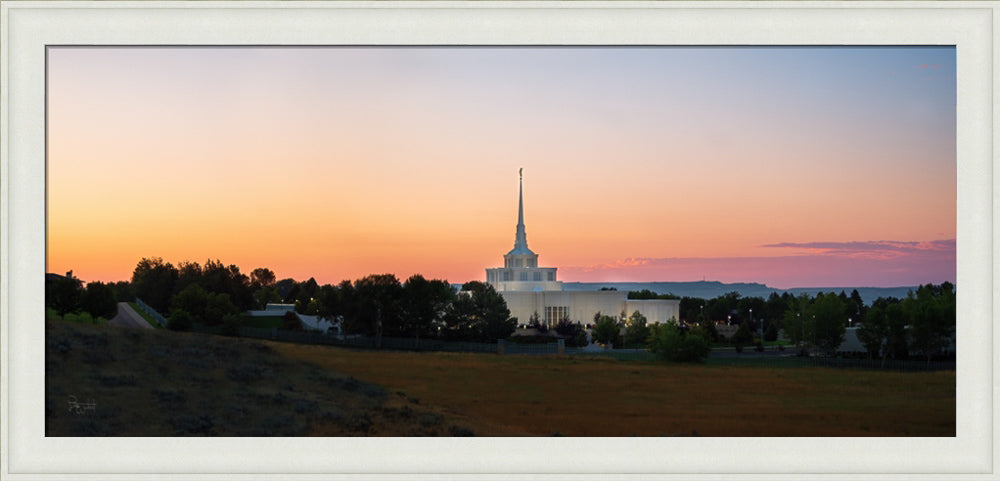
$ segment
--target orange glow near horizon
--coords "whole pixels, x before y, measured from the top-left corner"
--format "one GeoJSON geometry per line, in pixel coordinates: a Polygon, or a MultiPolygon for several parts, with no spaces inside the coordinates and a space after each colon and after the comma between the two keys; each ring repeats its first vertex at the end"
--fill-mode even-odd
{"type": "Polygon", "coordinates": [[[389,271],[403,279],[415,273],[456,282],[484,279],[484,268],[498,266],[513,243],[517,212],[517,169],[524,167],[525,217],[529,246],[540,255],[540,265],[559,267],[562,281],[719,280],[767,283],[775,287],[822,286],[834,281],[874,284],[954,281],[954,247],[907,253],[916,264],[884,265],[866,273],[863,263],[833,277],[828,260],[846,253],[794,247],[813,242],[939,241],[955,239],[954,48],[839,49],[537,49],[50,48],[49,60],[47,270],[100,281],[127,280],[141,257],[161,257],[168,262],[219,260],[248,271],[268,266],[280,277],[331,283],[389,271]],[[725,268],[718,259],[759,258],[742,270],[725,268]],[[657,259],[638,270],[626,259],[657,259]]]}

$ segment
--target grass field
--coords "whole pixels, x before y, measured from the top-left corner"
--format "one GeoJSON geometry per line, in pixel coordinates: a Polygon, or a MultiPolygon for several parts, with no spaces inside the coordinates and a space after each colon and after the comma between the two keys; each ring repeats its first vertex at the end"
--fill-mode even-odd
{"type": "Polygon", "coordinates": [[[46,436],[416,436],[459,435],[515,436],[630,436],[689,435],[716,436],[955,436],[955,371],[908,373],[803,367],[789,368],[707,365],[676,365],[584,357],[370,351],[240,339],[165,330],[130,329],[49,319],[46,324],[46,436]],[[68,410],[70,401],[93,402],[95,408],[81,413],[68,410]]]}
{"type": "Polygon", "coordinates": [[[906,373],[820,368],[780,368],[659,364],[573,357],[503,356],[484,354],[425,353],[355,351],[321,346],[268,343],[277,352],[404,393],[482,423],[481,434],[505,435],[630,436],[686,435],[719,436],[955,436],[955,372],[906,373]]]}

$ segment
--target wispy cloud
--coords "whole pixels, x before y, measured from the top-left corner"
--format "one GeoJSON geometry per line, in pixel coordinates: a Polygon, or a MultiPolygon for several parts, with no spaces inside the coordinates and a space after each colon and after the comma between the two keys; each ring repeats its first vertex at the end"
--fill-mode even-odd
{"type": "Polygon", "coordinates": [[[923,69],[928,68],[938,69],[942,66],[935,64],[922,64],[917,68],[919,68],[923,69]]]}
{"type": "Polygon", "coordinates": [[[954,239],[930,241],[880,241],[781,243],[762,246],[799,251],[787,255],[756,257],[732,257],[666,258],[632,257],[586,266],[567,266],[560,269],[561,277],[566,280],[598,282],[629,281],[645,282],[658,281],[687,281],[704,279],[728,282],[760,282],[779,288],[802,287],[862,286],[878,287],[913,285],[930,282],[955,281],[956,263],[954,239]]]}
{"type": "Polygon", "coordinates": [[[760,247],[775,248],[798,249],[811,254],[817,254],[857,258],[880,259],[889,259],[916,254],[949,252],[954,253],[956,244],[954,239],[945,239],[930,241],[862,241],[840,242],[815,242],[801,243],[785,242],[773,244],[767,244],[760,247]]]}

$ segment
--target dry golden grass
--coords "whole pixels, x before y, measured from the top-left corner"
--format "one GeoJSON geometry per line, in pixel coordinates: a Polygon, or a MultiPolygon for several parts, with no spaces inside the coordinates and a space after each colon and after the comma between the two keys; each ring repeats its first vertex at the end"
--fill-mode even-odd
{"type": "Polygon", "coordinates": [[[744,436],[955,436],[955,372],[905,373],[819,368],[772,368],[677,365],[565,357],[502,356],[483,354],[423,353],[355,351],[321,346],[269,343],[272,348],[290,358],[301,360],[387,388],[439,407],[452,416],[459,416],[480,435],[654,436],[663,435],[744,436]]]}

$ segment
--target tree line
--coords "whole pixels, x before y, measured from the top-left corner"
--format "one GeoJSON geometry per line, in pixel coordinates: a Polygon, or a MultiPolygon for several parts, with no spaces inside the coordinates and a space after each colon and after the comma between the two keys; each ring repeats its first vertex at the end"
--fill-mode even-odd
{"type": "MultiPolygon", "coordinates": [[[[729,341],[739,349],[747,345],[761,346],[761,341],[775,341],[780,332],[803,352],[819,351],[832,356],[843,342],[848,325],[857,327],[857,336],[865,348],[868,357],[878,359],[907,359],[916,354],[927,360],[939,354],[953,341],[956,319],[955,288],[953,284],[946,282],[939,285],[922,285],[902,299],[891,297],[876,299],[871,306],[866,305],[856,289],[849,295],[842,291],[838,294],[818,292],[815,296],[772,293],[767,299],[759,297],[743,297],[735,291],[710,299],[680,297],[681,330],[695,328],[705,331],[706,337],[714,342],[722,341],[713,325],[721,323],[739,326],[729,341]]],[[[629,292],[630,299],[677,299],[677,296],[644,290],[629,292]]],[[[633,340],[625,339],[626,344],[638,343],[642,331],[633,330],[633,340]]]]}
{"type": "MultiPolygon", "coordinates": [[[[91,298],[99,295],[104,302],[98,313],[109,318],[115,314],[116,302],[129,301],[138,298],[168,318],[168,328],[187,331],[196,323],[212,326],[223,326],[225,332],[238,332],[244,311],[264,309],[268,303],[294,304],[296,312],[339,323],[345,333],[372,336],[407,337],[486,342],[509,337],[516,329],[518,319],[512,318],[503,297],[486,283],[475,281],[465,283],[458,292],[445,280],[425,278],[417,273],[401,283],[394,274],[373,274],[353,281],[345,280],[335,285],[320,285],[312,278],[301,282],[290,279],[277,280],[273,271],[264,267],[256,268],[246,275],[237,266],[210,259],[203,264],[182,262],[176,266],[158,257],[143,258],[137,263],[130,281],[111,284],[89,283],[85,289],[77,278],[63,277],[47,282],[46,304],[56,308],[60,313],[85,309],[91,298]]],[[[291,321],[282,327],[302,330],[301,325],[291,321]]]]}

